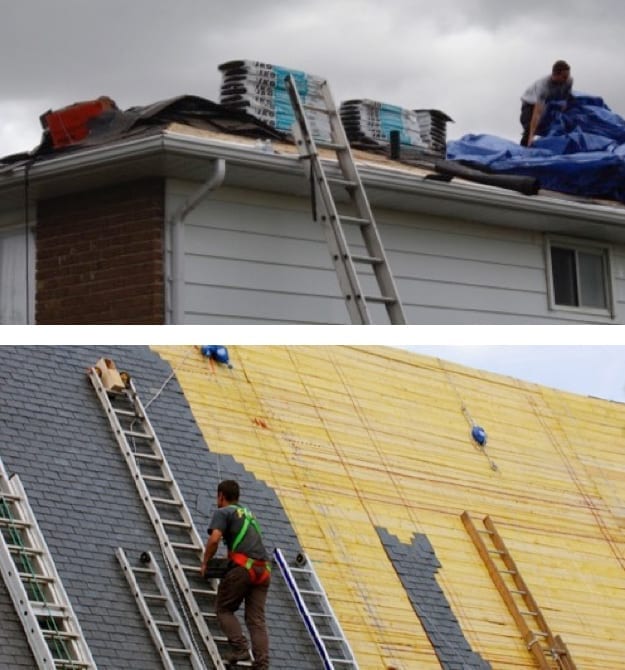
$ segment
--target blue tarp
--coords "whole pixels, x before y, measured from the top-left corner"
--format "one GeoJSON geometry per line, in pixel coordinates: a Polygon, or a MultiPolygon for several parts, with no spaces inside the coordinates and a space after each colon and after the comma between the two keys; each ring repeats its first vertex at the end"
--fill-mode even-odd
{"type": "Polygon", "coordinates": [[[612,199],[625,202],[625,120],[610,110],[601,97],[577,94],[574,101],[564,109],[562,103],[548,103],[539,128],[540,135],[529,149],[514,142],[492,135],[465,135],[461,139],[447,142],[447,158],[485,169],[493,173],[530,176],[539,179],[541,188],[582,196],[612,199]]]}

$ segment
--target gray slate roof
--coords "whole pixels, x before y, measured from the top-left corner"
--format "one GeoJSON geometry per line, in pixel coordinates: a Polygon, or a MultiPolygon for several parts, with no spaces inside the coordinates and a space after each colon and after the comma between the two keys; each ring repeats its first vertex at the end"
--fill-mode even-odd
{"type": "MultiPolygon", "coordinates": [[[[153,670],[161,664],[113,551],[122,545],[132,560],[147,549],[160,557],[159,544],[85,370],[103,356],[113,358],[120,369],[130,371],[144,404],[157,393],[171,373],[170,365],[146,347],[0,347],[0,456],[9,474],[19,474],[99,669],[153,670]]],[[[289,560],[302,549],[275,493],[232,458],[211,452],[205,443],[175,377],[169,381],[147,411],[201,536],[205,533],[218,480],[235,477],[242,486],[242,501],[253,509],[264,531],[269,550],[278,545],[289,560]]],[[[323,667],[283,581],[276,568],[267,609],[273,668],[307,670],[323,667]]],[[[0,668],[33,669],[34,661],[4,583],[0,579],[0,668]]]]}

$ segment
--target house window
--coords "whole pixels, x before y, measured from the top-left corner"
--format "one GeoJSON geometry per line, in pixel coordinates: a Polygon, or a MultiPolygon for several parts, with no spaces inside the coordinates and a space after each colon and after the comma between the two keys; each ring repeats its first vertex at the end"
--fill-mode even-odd
{"type": "Polygon", "coordinates": [[[15,229],[4,230],[0,229],[0,324],[9,324],[18,325],[30,323],[28,301],[29,283],[32,287],[32,281],[27,281],[27,254],[26,250],[27,244],[23,230],[15,229]]]}
{"type": "Polygon", "coordinates": [[[550,280],[552,308],[571,308],[583,310],[598,310],[606,312],[612,312],[611,272],[610,267],[609,250],[605,247],[581,243],[571,243],[552,239],[548,245],[548,252],[550,271],[550,280]]]}

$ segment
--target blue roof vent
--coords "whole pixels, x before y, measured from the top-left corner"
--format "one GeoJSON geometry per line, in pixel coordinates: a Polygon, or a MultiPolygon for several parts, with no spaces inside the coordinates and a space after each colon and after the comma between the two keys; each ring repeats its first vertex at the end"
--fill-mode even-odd
{"type": "Polygon", "coordinates": [[[474,425],[471,431],[471,434],[474,440],[482,447],[486,446],[487,439],[487,435],[485,430],[480,426],[474,425]]]}
{"type": "Polygon", "coordinates": [[[219,345],[201,345],[201,352],[204,356],[212,359],[219,363],[224,364],[231,368],[233,367],[230,361],[228,351],[226,347],[219,345]]]}

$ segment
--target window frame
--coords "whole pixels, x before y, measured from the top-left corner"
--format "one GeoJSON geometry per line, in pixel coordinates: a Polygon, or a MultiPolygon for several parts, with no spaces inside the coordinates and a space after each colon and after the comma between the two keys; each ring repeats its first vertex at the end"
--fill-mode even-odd
{"type": "Polygon", "coordinates": [[[615,294],[612,257],[613,250],[610,244],[601,242],[563,236],[547,235],[545,239],[545,253],[547,276],[547,287],[549,310],[556,311],[607,317],[611,319],[615,319],[615,309],[614,298],[615,294]],[[601,256],[603,260],[603,279],[606,297],[606,308],[599,308],[581,305],[574,306],[570,305],[562,305],[555,302],[555,295],[554,278],[551,251],[553,247],[575,251],[576,257],[575,267],[578,297],[581,296],[581,290],[577,252],[586,252],[601,256]]]}

